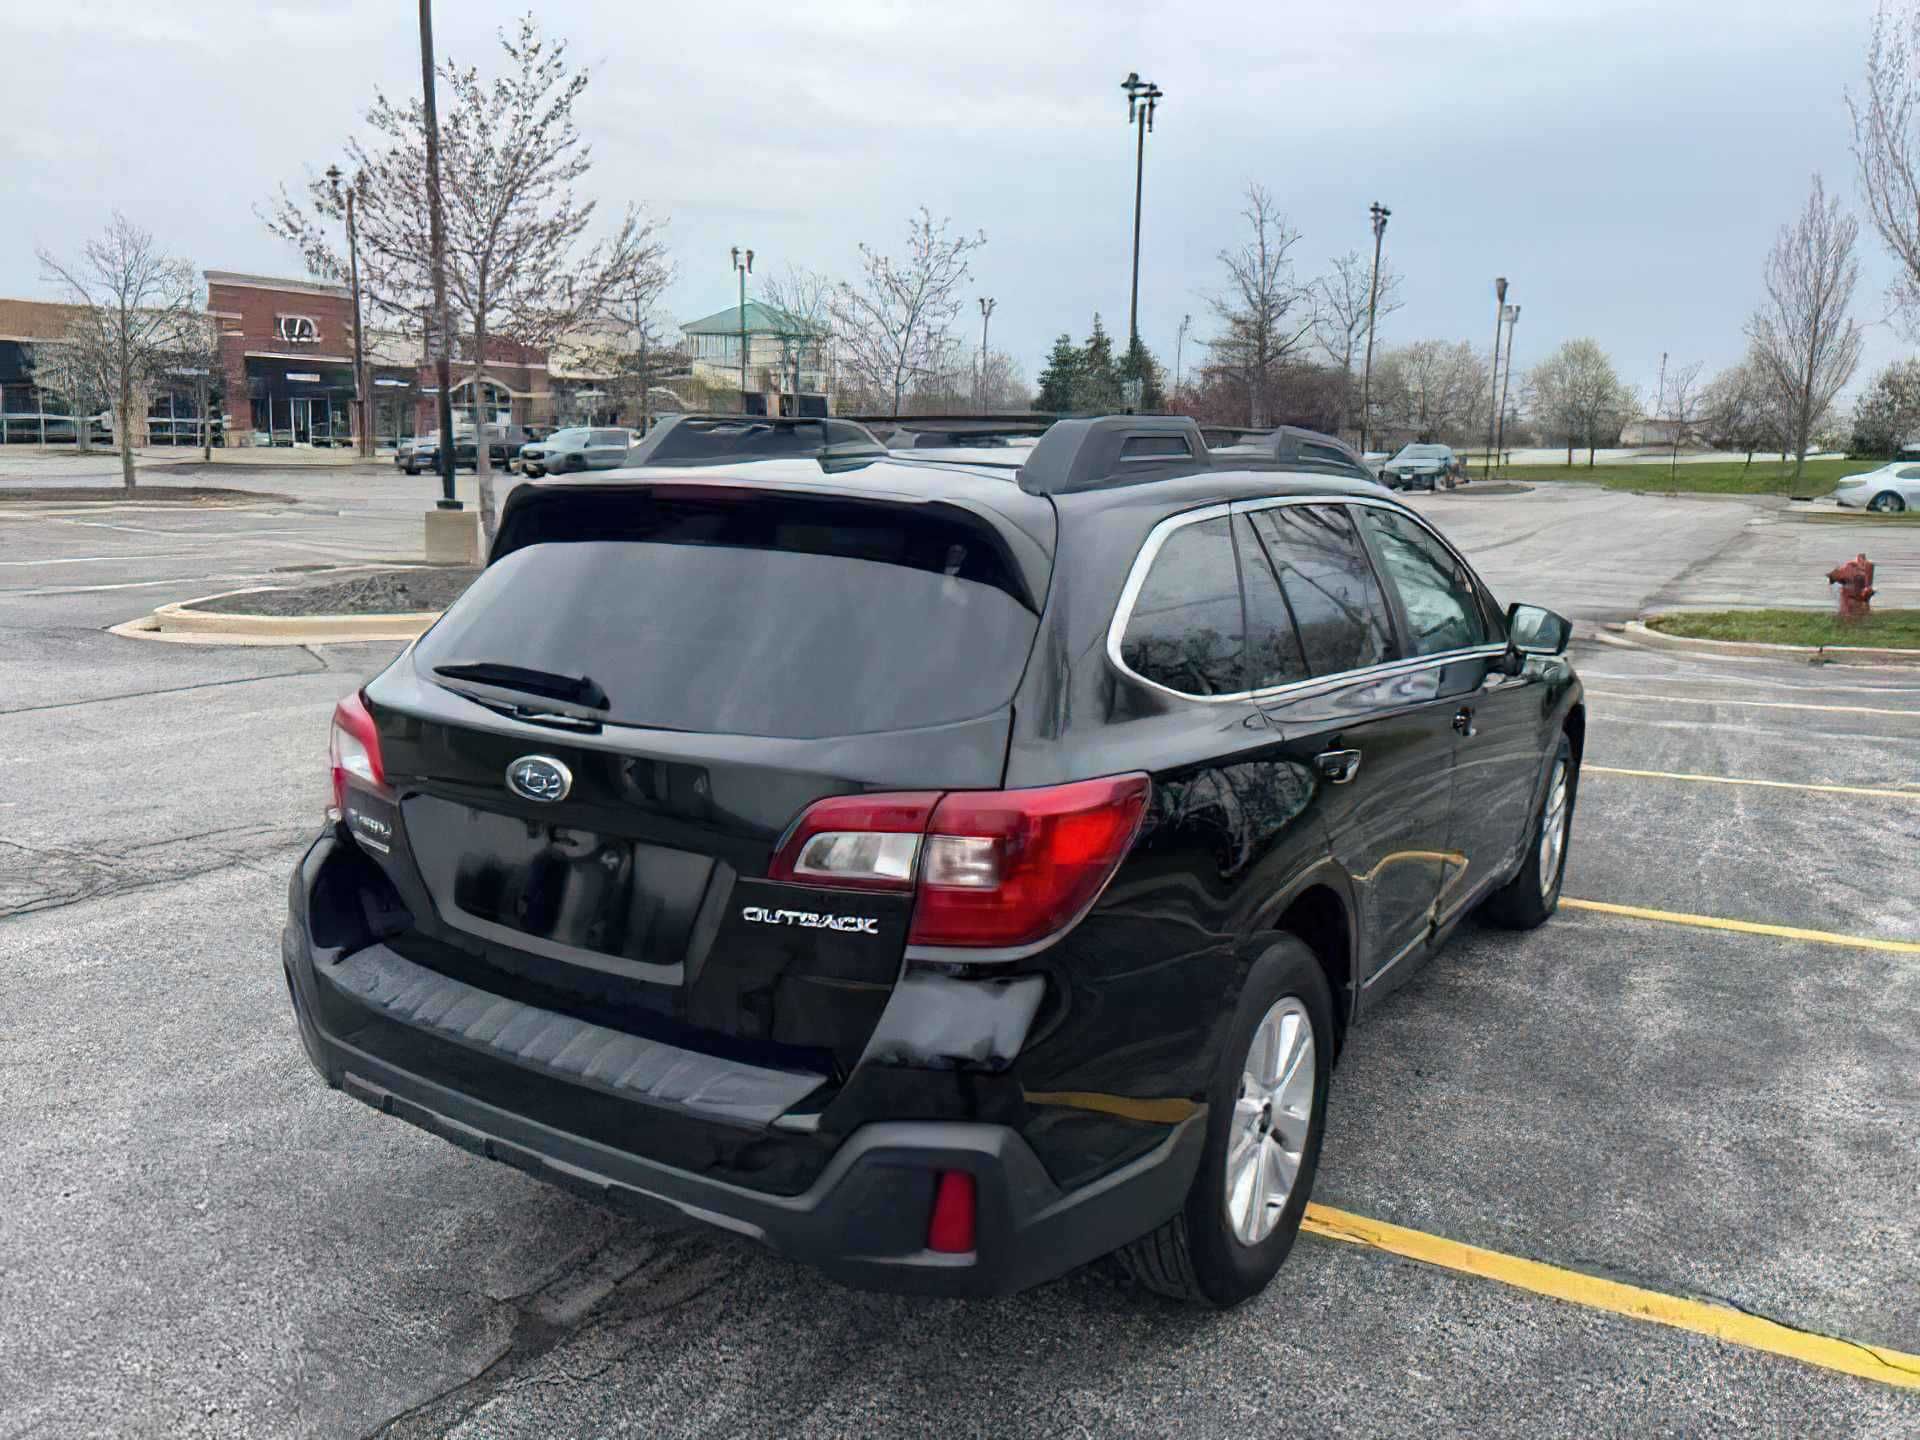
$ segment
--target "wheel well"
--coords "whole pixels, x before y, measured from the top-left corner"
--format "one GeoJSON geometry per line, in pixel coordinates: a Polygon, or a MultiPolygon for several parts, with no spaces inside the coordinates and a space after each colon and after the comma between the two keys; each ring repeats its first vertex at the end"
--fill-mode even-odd
{"type": "Polygon", "coordinates": [[[1333,996],[1337,1041],[1342,1043],[1353,1008],[1352,979],[1352,934],[1345,905],[1333,890],[1323,885],[1314,885],[1295,897],[1276,922],[1276,928],[1295,935],[1315,953],[1333,996]]]}

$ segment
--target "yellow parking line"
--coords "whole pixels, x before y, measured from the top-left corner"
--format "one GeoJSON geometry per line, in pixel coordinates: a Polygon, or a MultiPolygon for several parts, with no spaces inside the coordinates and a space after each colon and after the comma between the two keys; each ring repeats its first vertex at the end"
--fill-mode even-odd
{"type": "Polygon", "coordinates": [[[1910,800],[1920,800],[1920,790],[1904,790],[1777,781],[1764,779],[1718,776],[1684,772],[1668,772],[1593,765],[1582,765],[1582,774],[1603,774],[1643,778],[1652,778],[1725,785],[1770,788],[1838,794],[1900,798],[1910,800]]]}
{"type": "Polygon", "coordinates": [[[1920,942],[1879,938],[1729,919],[1566,897],[1558,902],[1564,907],[1644,920],[1742,933],[1801,940],[1830,945],[1914,954],[1920,954],[1920,942]]]}
{"type": "Polygon", "coordinates": [[[1920,710],[1783,702],[1754,701],[1701,696],[1671,695],[1589,690],[1588,695],[1597,698],[1650,702],[1732,706],[1746,708],[1764,708],[1788,710],[1891,716],[1920,719],[1920,710]]]}
{"type": "Polygon", "coordinates": [[[1727,1307],[1670,1295],[1481,1248],[1315,1204],[1308,1205],[1302,1228],[1316,1235],[1382,1251],[1580,1305],[1714,1337],[1728,1343],[1787,1357],[1823,1368],[1900,1387],[1920,1389],[1920,1356],[1804,1331],[1727,1307]]]}

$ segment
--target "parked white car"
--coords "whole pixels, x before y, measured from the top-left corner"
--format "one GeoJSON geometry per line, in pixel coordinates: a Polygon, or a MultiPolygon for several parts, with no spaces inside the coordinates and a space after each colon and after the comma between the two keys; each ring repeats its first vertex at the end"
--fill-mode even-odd
{"type": "Polygon", "coordinates": [[[1898,513],[1920,506],[1920,463],[1904,461],[1891,463],[1874,470],[1840,480],[1834,493],[1835,502],[1843,508],[1860,508],[1885,513],[1898,513]]]}

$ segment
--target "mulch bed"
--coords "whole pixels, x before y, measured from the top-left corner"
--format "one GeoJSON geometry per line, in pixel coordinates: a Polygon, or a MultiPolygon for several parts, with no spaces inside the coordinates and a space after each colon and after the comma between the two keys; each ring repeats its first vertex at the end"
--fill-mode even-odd
{"type": "Polygon", "coordinates": [[[117,486],[48,486],[0,488],[0,503],[94,502],[101,503],[167,503],[211,506],[259,502],[294,503],[294,497],[281,494],[219,487],[166,485],[138,486],[131,491],[117,486]]]}
{"type": "Polygon", "coordinates": [[[294,588],[223,596],[197,604],[194,609],[214,612],[285,616],[384,614],[442,611],[461,595],[480,572],[477,567],[428,567],[375,571],[340,580],[294,588]]]}

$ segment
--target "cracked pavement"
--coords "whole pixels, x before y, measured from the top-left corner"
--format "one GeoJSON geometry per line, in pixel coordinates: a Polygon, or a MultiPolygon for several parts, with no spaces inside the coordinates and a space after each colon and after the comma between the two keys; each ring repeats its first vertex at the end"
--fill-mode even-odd
{"type": "MultiPolygon", "coordinates": [[[[1103,1266],[1010,1299],[979,1303],[854,1294],[735,1238],[695,1226],[640,1224],[471,1156],[324,1089],[300,1053],[276,957],[287,877],[323,806],[328,707],[397,647],[206,649],[122,640],[101,627],[275,566],[408,553],[428,493],[387,477],[302,473],[239,480],[301,498],[257,511],[0,518],[0,1264],[0,1436],[466,1437],[646,1435],[1782,1434],[1906,1437],[1920,1431],[1920,1395],[1308,1236],[1265,1296],[1226,1316],[1184,1311],[1137,1294],[1103,1266]]],[[[1920,1185],[1920,959],[1567,912],[1522,938],[1470,927],[1354,1037],[1336,1077],[1317,1200],[1382,1220],[1680,1295],[1706,1297],[1826,1334],[1920,1352],[1914,1199],[1920,1185]]],[[[1920,801],[1682,784],[1593,772],[1581,790],[1567,891],[1587,898],[1891,938],[1920,938],[1920,892],[1910,878],[1920,801]]],[[[1687,604],[1739,586],[1772,603],[1824,603],[1823,568],[1858,547],[1920,591],[1920,537],[1796,525],[1740,501],[1658,501],[1572,488],[1509,499],[1422,499],[1504,596],[1560,605],[1588,628],[1653,600],[1687,604]]],[[[1583,642],[1576,656],[1592,692],[1589,764],[1920,791],[1920,673],[1710,662],[1583,642]],[[1722,706],[1731,699],[1901,709],[1915,718],[1722,706]]]]}

